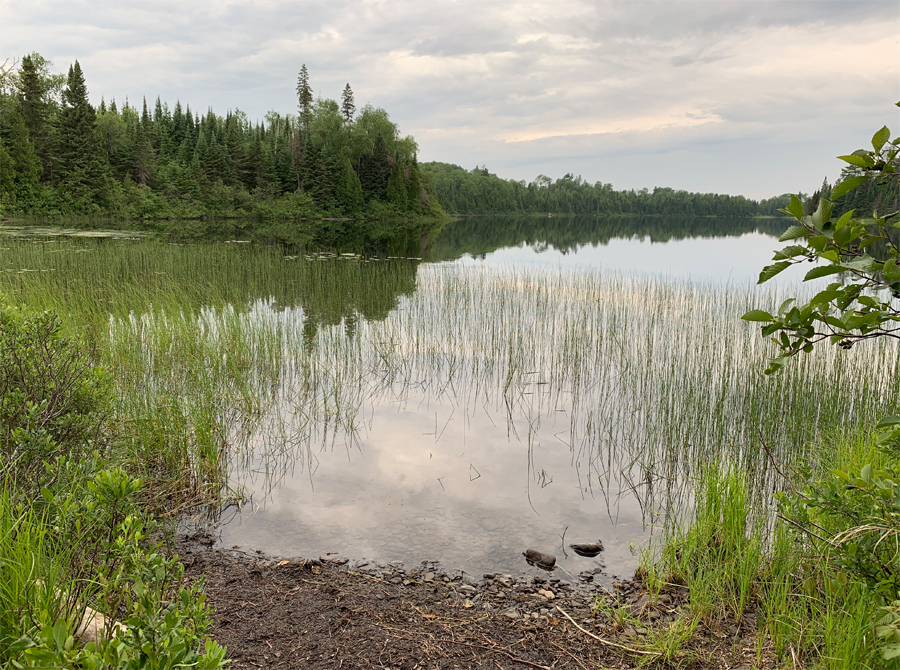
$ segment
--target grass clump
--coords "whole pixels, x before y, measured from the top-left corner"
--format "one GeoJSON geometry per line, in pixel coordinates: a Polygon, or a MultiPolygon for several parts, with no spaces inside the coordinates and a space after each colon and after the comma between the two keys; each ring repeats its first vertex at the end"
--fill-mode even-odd
{"type": "Polygon", "coordinates": [[[795,666],[830,668],[891,668],[900,666],[900,604],[897,600],[898,554],[895,540],[898,526],[897,457],[889,451],[876,451],[873,435],[860,433],[852,436],[833,435],[822,438],[817,446],[819,468],[799,468],[786,471],[786,488],[774,501],[751,503],[748,494],[748,477],[737,468],[712,466],[703,470],[697,481],[694,513],[684,526],[670,530],[658,555],[645,554],[640,572],[652,594],[678,585],[689,588],[689,605],[679,620],[684,628],[697,621],[713,631],[739,624],[749,614],[756,623],[759,649],[770,648],[782,663],[795,666]]]}
{"type": "Polygon", "coordinates": [[[759,521],[752,512],[747,486],[739,469],[714,464],[704,467],[697,484],[697,498],[692,523],[684,530],[676,530],[664,547],[661,560],[655,567],[656,587],[666,583],[690,586],[690,605],[692,615],[709,624],[727,620],[740,623],[746,610],[756,591],[755,577],[760,573],[763,549],[762,529],[759,521]]]}

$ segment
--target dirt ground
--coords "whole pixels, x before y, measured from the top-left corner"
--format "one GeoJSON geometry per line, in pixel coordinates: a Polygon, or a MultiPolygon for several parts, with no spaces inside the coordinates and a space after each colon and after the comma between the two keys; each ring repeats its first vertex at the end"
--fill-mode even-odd
{"type": "Polygon", "coordinates": [[[509,575],[487,575],[479,580],[448,574],[429,566],[408,570],[382,565],[357,570],[342,557],[311,560],[277,558],[215,548],[211,537],[199,534],[180,538],[177,548],[189,579],[204,578],[207,601],[215,610],[212,637],[227,647],[232,668],[375,668],[396,670],[470,668],[629,668],[649,665],[656,667],[738,668],[771,667],[770,653],[759,654],[753,617],[746,617],[742,628],[695,631],[688,644],[670,654],[656,649],[649,639],[676,620],[687,593],[671,592],[651,606],[638,583],[622,584],[611,594],[604,589],[588,589],[549,577],[513,578],[509,575]],[[603,597],[607,603],[621,604],[628,618],[596,612],[594,604],[603,597]]]}

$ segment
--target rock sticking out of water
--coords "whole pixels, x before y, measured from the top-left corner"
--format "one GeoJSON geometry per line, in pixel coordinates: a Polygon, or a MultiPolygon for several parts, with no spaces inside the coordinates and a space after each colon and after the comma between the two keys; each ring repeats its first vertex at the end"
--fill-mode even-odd
{"type": "Polygon", "coordinates": [[[529,548],[523,554],[529,564],[549,571],[555,569],[556,556],[548,554],[529,548]]]}
{"type": "Polygon", "coordinates": [[[603,551],[604,547],[601,541],[594,543],[580,543],[570,544],[569,547],[577,554],[581,556],[593,558],[603,551]]]}

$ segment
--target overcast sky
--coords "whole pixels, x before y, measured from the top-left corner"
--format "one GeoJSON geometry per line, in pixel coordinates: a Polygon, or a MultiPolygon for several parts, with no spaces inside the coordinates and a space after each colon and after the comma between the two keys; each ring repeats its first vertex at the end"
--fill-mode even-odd
{"type": "Polygon", "coordinates": [[[122,0],[1,0],[0,60],[38,50],[62,73],[77,57],[84,69],[92,98],[180,100],[201,111],[211,106],[218,114],[237,107],[259,120],[268,109],[296,112],[296,74],[305,62],[316,95],[337,99],[348,81],[358,102],[385,108],[403,132],[418,140],[421,161],[441,160],[471,168],[480,164],[503,177],[530,180],[541,173],[556,178],[568,172],[623,188],[667,186],[694,191],[740,193],[757,199],[789,191],[814,191],[824,176],[834,179],[841,167],[835,156],[859,148],[884,124],[900,132],[900,110],[891,104],[900,99],[900,1],[623,2],[460,0],[449,2],[414,0],[215,0],[126,2],[122,0]]]}

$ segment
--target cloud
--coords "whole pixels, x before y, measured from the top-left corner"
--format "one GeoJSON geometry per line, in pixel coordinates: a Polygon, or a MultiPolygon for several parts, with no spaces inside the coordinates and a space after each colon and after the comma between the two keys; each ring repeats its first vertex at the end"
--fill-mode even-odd
{"type": "Polygon", "coordinates": [[[53,0],[18,3],[3,2],[6,57],[39,50],[63,72],[76,57],[82,62],[93,97],[180,99],[199,111],[211,105],[219,112],[239,107],[258,119],[268,110],[294,111],[296,75],[302,63],[307,64],[316,93],[335,98],[349,81],[359,104],[369,102],[387,109],[403,130],[418,139],[422,159],[487,165],[504,176],[530,179],[540,171],[556,176],[572,171],[624,187],[683,184],[685,188],[749,193],[783,191],[782,180],[819,183],[823,174],[837,171],[833,156],[857,148],[879,126],[898,118],[890,104],[900,97],[899,11],[895,2],[516,2],[461,0],[437,3],[387,0],[216,2],[134,4],[99,0],[90,3],[53,0]],[[735,166],[723,175],[721,165],[735,166]]]}

